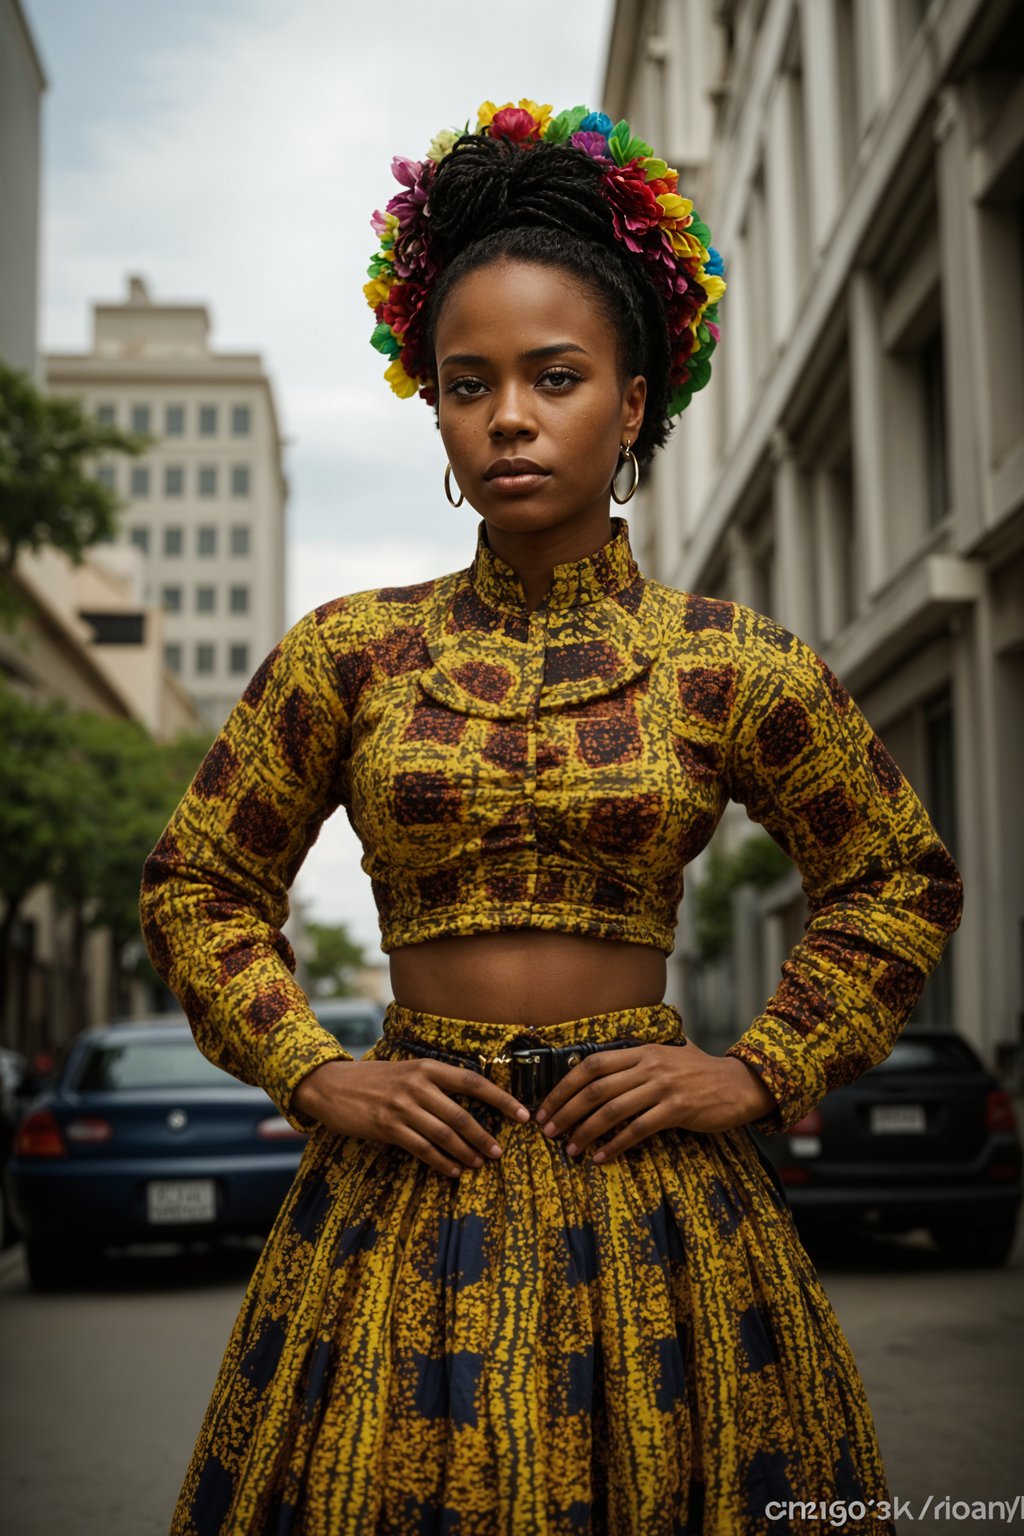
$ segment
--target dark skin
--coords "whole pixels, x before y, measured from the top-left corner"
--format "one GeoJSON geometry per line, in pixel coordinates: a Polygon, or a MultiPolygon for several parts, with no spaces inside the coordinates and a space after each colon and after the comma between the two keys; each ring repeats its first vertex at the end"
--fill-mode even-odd
{"type": "MultiPolygon", "coordinates": [[[[529,611],[539,608],[550,588],[553,565],[594,554],[611,536],[610,492],[623,443],[635,443],[643,418],[647,384],[642,376],[622,378],[615,332],[593,291],[560,269],[503,260],[466,274],[449,295],[436,327],[440,432],[457,486],[486,523],[488,544],[520,577],[529,611]],[[486,477],[496,460],[526,458],[545,472],[515,485],[486,477]]],[[[652,946],[528,929],[424,941],[391,952],[391,986],[398,1003],[426,1012],[530,1028],[664,999],[666,956],[652,946]]],[[[769,1090],[743,1062],[704,1053],[690,1040],[685,1047],[651,1044],[588,1056],[557,1084],[537,1110],[536,1120],[549,1138],[571,1132],[567,1155],[583,1155],[599,1137],[611,1137],[592,1157],[607,1164],[650,1134],[673,1127],[716,1133],[758,1119],[775,1105],[769,1090]]],[[[502,1150],[453,1096],[473,1096],[517,1121],[531,1117],[511,1095],[478,1073],[425,1059],[409,1061],[330,1062],[314,1070],[296,1088],[292,1102],[337,1133],[400,1146],[452,1177],[502,1150]]]]}

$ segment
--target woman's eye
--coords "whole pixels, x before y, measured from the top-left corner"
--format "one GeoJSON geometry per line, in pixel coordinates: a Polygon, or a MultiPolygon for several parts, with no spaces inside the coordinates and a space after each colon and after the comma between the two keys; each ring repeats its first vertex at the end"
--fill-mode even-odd
{"type": "Polygon", "coordinates": [[[471,377],[465,377],[454,380],[447,388],[447,393],[467,398],[472,398],[486,388],[482,380],[471,377]]]}
{"type": "Polygon", "coordinates": [[[548,370],[541,378],[547,380],[557,389],[566,389],[572,384],[579,381],[580,375],[569,370],[560,368],[548,370]]]}

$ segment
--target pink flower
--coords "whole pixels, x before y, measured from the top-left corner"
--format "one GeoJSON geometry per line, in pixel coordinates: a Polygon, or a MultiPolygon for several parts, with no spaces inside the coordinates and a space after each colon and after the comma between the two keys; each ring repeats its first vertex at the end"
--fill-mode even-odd
{"type": "Polygon", "coordinates": [[[598,132],[578,132],[572,134],[570,141],[571,145],[583,150],[593,158],[607,161],[611,160],[606,137],[598,132]]]}

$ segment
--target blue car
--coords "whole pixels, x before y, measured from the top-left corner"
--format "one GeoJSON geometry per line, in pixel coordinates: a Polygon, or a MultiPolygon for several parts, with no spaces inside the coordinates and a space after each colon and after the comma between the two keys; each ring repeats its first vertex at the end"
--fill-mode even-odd
{"type": "Polygon", "coordinates": [[[203,1239],[229,1234],[267,1235],[295,1175],[308,1138],[292,1129],[263,1090],[242,1083],[209,1062],[198,1050],[184,1016],[164,1015],[160,1019],[117,1024],[83,1033],[72,1042],[45,1090],[33,1101],[18,1125],[4,1178],[7,1202],[24,1236],[30,1282],[35,1290],[54,1290],[73,1282],[112,1244],[203,1239]]]}

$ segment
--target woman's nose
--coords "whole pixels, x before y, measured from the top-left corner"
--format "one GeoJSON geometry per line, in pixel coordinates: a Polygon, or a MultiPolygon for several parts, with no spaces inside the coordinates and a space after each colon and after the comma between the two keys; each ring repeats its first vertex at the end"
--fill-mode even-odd
{"type": "Polygon", "coordinates": [[[517,436],[532,436],[535,431],[535,422],[530,400],[530,392],[513,383],[506,387],[497,389],[493,394],[489,430],[492,438],[505,438],[517,436]]]}

